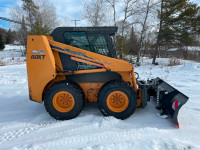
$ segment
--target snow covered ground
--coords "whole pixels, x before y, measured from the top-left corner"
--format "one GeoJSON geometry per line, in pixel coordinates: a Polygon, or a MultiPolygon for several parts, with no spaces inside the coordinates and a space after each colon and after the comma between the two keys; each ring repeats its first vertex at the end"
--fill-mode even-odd
{"type": "Polygon", "coordinates": [[[150,65],[151,59],[144,59],[140,67],[136,67],[134,70],[140,74],[140,78],[144,79],[158,77],[163,79],[185,94],[190,97],[189,101],[183,106],[179,113],[180,130],[174,126],[169,119],[161,119],[156,115],[158,112],[154,107],[153,102],[149,102],[147,107],[144,109],[137,109],[135,113],[129,118],[125,120],[119,120],[112,117],[103,117],[98,109],[97,105],[88,104],[77,118],[65,121],[58,121],[50,117],[42,104],[36,103],[29,100],[26,72],[26,65],[24,64],[0,66],[0,150],[5,150],[9,149],[18,150],[24,149],[39,150],[80,149],[119,150],[131,149],[142,150],[187,150],[192,149],[196,150],[200,149],[200,67],[199,63],[184,60],[180,66],[167,67],[168,59],[157,59],[160,65],[154,66],[150,65]]]}
{"type": "Polygon", "coordinates": [[[2,51],[0,51],[0,66],[15,64],[20,64],[25,63],[23,62],[27,59],[26,58],[25,56],[22,57],[23,53],[24,54],[25,48],[23,46],[11,45],[5,45],[5,49],[2,51]]]}

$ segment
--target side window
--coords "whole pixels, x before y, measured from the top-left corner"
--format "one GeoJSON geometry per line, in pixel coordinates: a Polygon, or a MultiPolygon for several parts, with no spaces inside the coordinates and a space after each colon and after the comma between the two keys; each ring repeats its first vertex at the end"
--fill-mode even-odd
{"type": "MultiPolygon", "coordinates": [[[[65,32],[64,34],[64,38],[66,42],[66,44],[76,47],[86,50],[96,53],[101,54],[107,56],[109,56],[109,52],[105,37],[101,34],[87,34],[87,36],[85,32],[65,32]]],[[[81,70],[96,69],[99,67],[79,62],[77,62],[78,64],[78,69],[81,70]]]]}
{"type": "MultiPolygon", "coordinates": [[[[66,42],[66,44],[76,47],[86,50],[91,51],[90,46],[88,40],[88,39],[85,32],[65,32],[64,34],[64,38],[66,42]]],[[[83,63],[81,62],[77,62],[78,66],[78,70],[84,70],[93,69],[97,69],[97,67],[92,65],[83,63]]]]}
{"type": "Polygon", "coordinates": [[[100,34],[88,34],[88,37],[91,48],[93,52],[107,56],[109,55],[109,52],[106,40],[104,35],[100,34]]]}
{"type": "Polygon", "coordinates": [[[85,32],[65,32],[64,35],[64,39],[65,37],[66,44],[76,47],[86,50],[91,51],[89,43],[85,32]]]}

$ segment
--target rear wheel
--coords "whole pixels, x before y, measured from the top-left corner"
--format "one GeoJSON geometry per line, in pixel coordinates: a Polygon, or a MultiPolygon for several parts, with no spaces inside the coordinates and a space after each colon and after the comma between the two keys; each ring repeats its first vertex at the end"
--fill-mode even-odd
{"type": "Polygon", "coordinates": [[[136,93],[132,87],[125,82],[121,81],[112,81],[114,82],[110,82],[104,85],[100,91],[98,97],[98,101],[99,107],[102,113],[107,116],[113,116],[119,119],[125,119],[131,116],[134,112],[136,108],[137,104],[137,97],[136,93]]]}
{"type": "Polygon", "coordinates": [[[74,118],[79,115],[84,105],[84,96],[82,90],[79,86],[74,83],[68,82],[67,83],[63,82],[59,82],[49,88],[45,96],[44,104],[47,111],[50,115],[56,119],[61,120],[66,120],[74,118]]]}

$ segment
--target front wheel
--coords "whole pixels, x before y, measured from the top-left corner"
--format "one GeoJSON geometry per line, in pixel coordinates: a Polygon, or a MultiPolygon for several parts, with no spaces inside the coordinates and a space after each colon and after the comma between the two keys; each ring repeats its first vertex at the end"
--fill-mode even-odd
{"type": "Polygon", "coordinates": [[[100,91],[98,97],[98,103],[100,110],[104,115],[109,116],[113,116],[119,119],[125,119],[131,116],[134,112],[136,108],[137,104],[137,97],[136,93],[132,87],[125,82],[121,81],[115,81],[111,82],[108,82],[110,83],[104,85],[100,91]]]}
{"type": "Polygon", "coordinates": [[[47,111],[50,115],[56,119],[61,120],[66,120],[74,118],[79,115],[83,108],[84,104],[84,96],[82,91],[80,87],[73,83],[71,83],[59,82],[49,88],[45,96],[44,104],[47,111]]]}

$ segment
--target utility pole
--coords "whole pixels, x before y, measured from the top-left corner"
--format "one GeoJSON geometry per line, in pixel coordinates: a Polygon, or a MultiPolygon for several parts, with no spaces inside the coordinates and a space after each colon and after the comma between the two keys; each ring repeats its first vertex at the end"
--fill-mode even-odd
{"type": "Polygon", "coordinates": [[[75,23],[75,28],[77,24],[77,21],[81,21],[79,20],[78,20],[74,19],[76,20],[71,20],[69,21],[74,21],[75,23]]]}

